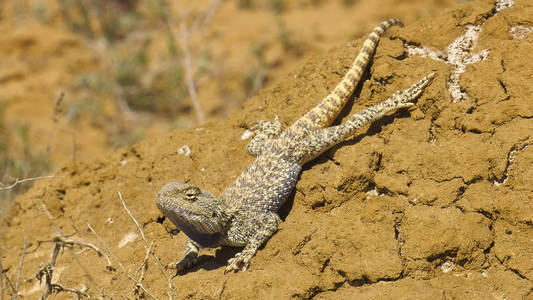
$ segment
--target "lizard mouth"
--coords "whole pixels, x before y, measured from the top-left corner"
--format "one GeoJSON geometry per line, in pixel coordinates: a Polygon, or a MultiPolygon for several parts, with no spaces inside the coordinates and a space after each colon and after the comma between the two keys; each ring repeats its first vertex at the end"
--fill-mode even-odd
{"type": "Polygon", "coordinates": [[[200,214],[194,212],[167,199],[160,194],[157,195],[158,200],[156,204],[157,204],[158,208],[163,212],[165,216],[167,216],[172,219],[177,218],[181,219],[185,221],[199,219],[204,218],[204,216],[200,214]]]}
{"type": "Polygon", "coordinates": [[[210,233],[219,232],[218,219],[213,216],[206,216],[205,214],[196,212],[188,208],[173,202],[158,194],[158,200],[156,203],[158,207],[163,213],[168,218],[181,230],[185,232],[189,231],[193,231],[204,233],[210,233]],[[194,227],[194,230],[190,229],[194,227]]]}
{"type": "Polygon", "coordinates": [[[191,239],[203,247],[216,247],[222,236],[221,231],[216,221],[201,214],[195,213],[187,209],[165,200],[164,198],[158,197],[157,205],[163,213],[174,225],[191,239]]]}

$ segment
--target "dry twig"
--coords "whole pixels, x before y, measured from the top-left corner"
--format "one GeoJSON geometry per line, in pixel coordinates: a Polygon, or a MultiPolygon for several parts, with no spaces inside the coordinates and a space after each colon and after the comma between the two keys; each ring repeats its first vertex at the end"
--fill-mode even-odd
{"type": "Polygon", "coordinates": [[[4,268],[3,270],[1,255],[0,257],[0,300],[4,300],[4,295],[6,288],[4,284],[3,278],[4,268]]]}
{"type": "Polygon", "coordinates": [[[17,278],[14,291],[15,293],[13,297],[14,300],[16,300],[18,296],[19,292],[20,280],[22,275],[22,271],[24,260],[26,254],[27,246],[27,240],[28,239],[24,238],[24,246],[19,265],[17,278]]]}
{"type": "Polygon", "coordinates": [[[203,18],[202,25],[201,23],[200,29],[203,33],[210,23],[212,19],[218,10],[220,5],[222,2],[222,0],[213,0],[210,4],[203,18]]]}
{"type": "Polygon", "coordinates": [[[59,243],[62,247],[69,246],[69,247],[76,246],[83,248],[91,249],[95,251],[99,257],[100,257],[104,256],[110,266],[112,263],[110,259],[107,255],[94,245],[90,243],[86,243],[74,240],[70,240],[65,238],[63,235],[59,234],[55,236],[50,240],[40,241],[37,242],[37,246],[36,250],[40,245],[40,244],[48,242],[59,243]]]}
{"type": "Polygon", "coordinates": [[[0,182],[0,191],[7,190],[12,188],[21,183],[25,182],[38,180],[43,179],[49,179],[58,177],[62,177],[61,176],[51,175],[46,175],[48,176],[43,176],[35,177],[20,179],[19,181],[18,177],[13,184],[6,186],[5,184],[1,184],[0,182]]]}
{"type": "MultiPolygon", "coordinates": [[[[140,274],[138,282],[140,283],[144,280],[145,274],[146,271],[148,266],[147,265],[148,258],[149,258],[152,251],[152,248],[154,244],[154,242],[153,240],[146,252],[145,257],[141,266],[140,265],[138,272],[140,269],[141,274],[140,274]]],[[[136,293],[138,293],[138,290],[140,287],[138,284],[136,288],[136,293]]]]}
{"type": "MultiPolygon", "coordinates": [[[[76,246],[86,249],[91,249],[96,252],[99,257],[103,256],[107,259],[108,265],[111,265],[111,261],[108,256],[93,244],[66,239],[60,232],[50,240],[40,241],[37,242],[37,246],[34,251],[38,249],[42,243],[51,242],[55,244],[51,259],[49,263],[41,265],[36,274],[37,279],[41,282],[44,276],[46,288],[40,299],[45,299],[50,295],[54,293],[65,292],[74,293],[79,297],[83,296],[87,297],[91,297],[87,292],[88,288],[84,286],[83,290],[63,287],[60,283],[52,283],[53,273],[55,269],[55,264],[60,250],[66,247],[70,249],[76,246]]],[[[87,269],[80,263],[76,253],[72,253],[82,268],[90,282],[94,284],[94,280],[87,271],[87,269]]],[[[103,294],[102,290],[99,291],[103,294]]]]}
{"type": "Polygon", "coordinates": [[[120,199],[123,206],[126,211],[137,227],[140,232],[146,247],[148,247],[148,244],[145,236],[144,233],[136,219],[133,216],[131,212],[127,207],[124,201],[120,192],[118,192],[119,198],[120,199]]]}
{"type": "MultiPolygon", "coordinates": [[[[185,79],[187,87],[195,112],[199,124],[203,124],[205,121],[205,116],[198,99],[194,68],[195,67],[193,55],[190,50],[189,43],[192,34],[198,33],[200,35],[200,39],[203,40],[203,36],[212,19],[218,10],[223,0],[213,0],[205,12],[197,15],[195,19],[190,26],[187,23],[187,18],[189,14],[189,10],[181,14],[179,22],[180,29],[178,33],[174,26],[171,13],[165,14],[166,22],[171,35],[177,40],[183,55],[183,61],[185,72],[185,79]]],[[[171,6],[167,3],[166,5],[167,9],[171,6]]]]}
{"type": "Polygon", "coordinates": [[[203,124],[205,120],[205,117],[197,96],[197,92],[194,77],[192,58],[189,48],[190,30],[187,28],[186,19],[184,16],[180,18],[180,25],[179,44],[181,49],[183,53],[183,57],[185,70],[185,77],[188,89],[189,94],[193,103],[193,104],[199,124],[203,124]]]}
{"type": "Polygon", "coordinates": [[[59,120],[59,116],[61,113],[62,109],[61,109],[65,94],[63,91],[61,91],[54,105],[54,107],[52,119],[54,124],[57,124],[59,120]]]}
{"type": "MultiPolygon", "coordinates": [[[[62,105],[64,101],[65,93],[64,91],[61,91],[54,105],[53,115],[52,116],[52,120],[55,125],[55,126],[59,127],[58,122],[60,117],[62,113],[62,105]]],[[[71,135],[72,150],[72,154],[71,159],[73,162],[76,161],[77,146],[76,139],[76,132],[72,130],[65,128],[59,128],[59,130],[70,135],[71,135]]],[[[47,147],[49,153],[50,152],[51,146],[49,143],[47,147]]],[[[51,131],[49,140],[51,141],[52,139],[53,131],[52,133],[51,131]]]]}
{"type": "MultiPolygon", "coordinates": [[[[153,240],[149,247],[144,233],[144,232],[138,222],[127,207],[124,201],[120,192],[118,192],[119,197],[124,208],[132,220],[136,225],[140,233],[143,238],[146,248],[148,249],[145,258],[143,265],[141,267],[146,266],[147,258],[150,253],[158,265],[161,271],[167,280],[168,286],[168,291],[169,299],[172,300],[173,296],[172,289],[173,289],[170,276],[167,275],[164,268],[159,259],[152,250],[154,242],[153,240]]],[[[140,281],[142,281],[144,277],[144,272],[142,275],[140,281]]]]}
{"type": "MultiPolygon", "coordinates": [[[[192,34],[198,32],[202,35],[216,13],[222,1],[220,0],[213,0],[204,14],[198,15],[190,27],[187,24],[187,17],[190,11],[187,11],[180,16],[179,24],[180,28],[178,33],[174,26],[171,14],[165,14],[167,25],[172,36],[176,38],[183,54],[183,60],[185,72],[185,79],[190,97],[196,114],[199,125],[205,123],[205,116],[198,99],[194,68],[194,59],[189,47],[189,43],[192,34]]],[[[170,7],[167,3],[167,8],[170,7]]]]}
{"type": "Polygon", "coordinates": [[[136,290],[141,289],[148,295],[154,299],[159,299],[156,297],[145,288],[141,281],[137,280],[133,275],[126,271],[125,267],[123,265],[118,259],[117,257],[111,250],[105,242],[96,232],[88,222],[87,223],[88,227],[91,231],[102,244],[106,250],[113,258],[117,263],[119,266],[121,270],[126,276],[127,277],[136,284],[136,290]]]}
{"type": "Polygon", "coordinates": [[[74,293],[80,297],[82,296],[87,297],[91,296],[87,293],[87,289],[86,287],[82,290],[71,288],[64,288],[61,284],[57,283],[52,283],[53,273],[55,269],[55,265],[59,251],[67,245],[60,240],[56,240],[55,244],[51,259],[48,264],[42,264],[37,272],[36,277],[41,283],[44,276],[44,278],[46,287],[40,299],[43,300],[53,293],[66,292],[74,293]]]}
{"type": "Polygon", "coordinates": [[[155,254],[156,253],[152,253],[152,255],[155,261],[156,261],[161,272],[167,280],[168,286],[168,290],[169,300],[172,300],[173,298],[173,288],[171,280],[171,277],[166,273],[165,268],[162,264],[159,259],[155,254]]]}
{"type": "Polygon", "coordinates": [[[2,266],[0,264],[1,274],[0,272],[0,277],[4,277],[6,281],[6,284],[4,289],[2,289],[2,299],[4,295],[3,294],[6,289],[7,291],[7,286],[9,286],[15,295],[16,293],[16,292],[15,288],[7,276],[7,270],[4,270],[2,266]]]}

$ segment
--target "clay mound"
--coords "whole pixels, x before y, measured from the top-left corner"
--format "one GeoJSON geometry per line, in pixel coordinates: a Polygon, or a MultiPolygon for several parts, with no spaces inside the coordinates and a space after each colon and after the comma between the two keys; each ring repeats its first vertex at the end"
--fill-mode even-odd
{"type": "MultiPolygon", "coordinates": [[[[469,2],[437,18],[390,30],[379,44],[369,74],[341,119],[367,106],[378,103],[397,90],[405,88],[433,70],[438,76],[412,109],[400,111],[360,130],[357,136],[326,153],[306,166],[291,200],[281,213],[285,219],[277,232],[251,262],[250,271],[224,275],[224,263],[238,250],[229,248],[202,251],[203,262],[198,268],[170,279],[173,298],[304,298],[411,299],[464,298],[531,299],[533,288],[533,189],[532,183],[533,139],[533,106],[531,85],[533,42],[529,20],[533,19],[533,3],[523,0],[508,8],[502,0],[495,5],[491,1],[469,2]],[[451,96],[462,92],[460,100],[451,96]]],[[[41,264],[49,263],[55,244],[51,237],[94,244],[105,256],[83,245],[71,245],[58,253],[51,282],[87,295],[116,298],[169,297],[169,285],[154,256],[145,256],[149,249],[165,264],[181,258],[187,238],[162,217],[154,204],[154,196],[162,185],[172,180],[190,182],[218,194],[253,160],[245,153],[244,124],[256,119],[271,119],[278,114],[286,127],[318,102],[339,81],[358,52],[361,40],[331,50],[328,54],[313,59],[255,97],[227,120],[151,139],[92,161],[68,166],[58,174],[61,178],[39,182],[6,213],[2,226],[2,266],[10,283],[6,285],[7,295],[13,295],[21,254],[25,253],[19,292],[30,299],[42,295],[46,273],[41,286],[35,275],[41,264]],[[118,191],[144,232],[146,243],[119,199],[118,191]],[[134,288],[141,277],[142,287],[134,288]]],[[[62,291],[59,298],[70,298],[73,292],[62,291]]]]}

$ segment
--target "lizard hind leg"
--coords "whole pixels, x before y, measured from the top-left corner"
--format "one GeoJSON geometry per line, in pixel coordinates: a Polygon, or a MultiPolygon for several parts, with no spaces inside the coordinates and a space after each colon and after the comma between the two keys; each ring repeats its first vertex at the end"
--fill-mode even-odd
{"type": "Polygon", "coordinates": [[[356,113],[343,124],[339,126],[340,132],[341,132],[339,138],[343,139],[351,135],[359,128],[370,122],[381,118],[388,113],[402,108],[409,107],[414,105],[413,101],[423,92],[426,87],[430,85],[436,73],[432,72],[405,90],[396,92],[386,100],[376,105],[356,113]]]}
{"type": "Polygon", "coordinates": [[[320,128],[324,128],[328,126],[333,122],[345,105],[361,79],[363,72],[367,65],[379,41],[380,37],[386,29],[394,25],[402,25],[401,21],[397,19],[390,19],[379,24],[370,34],[364,43],[360,51],[349,70],[343,78],[329,95],[325,97],[322,101],[303,116],[295,123],[291,126],[290,130],[296,131],[305,132],[320,128]]]}
{"type": "Polygon", "coordinates": [[[401,92],[399,91],[394,94],[388,101],[397,101],[394,104],[394,109],[415,105],[411,102],[416,99],[433,80],[435,76],[435,72],[431,72],[431,73],[427,75],[423,78],[405,90],[401,92]]]}
{"type": "Polygon", "coordinates": [[[251,125],[250,130],[253,132],[254,136],[248,144],[246,148],[247,152],[253,156],[258,156],[264,148],[265,143],[270,139],[274,138],[280,134],[282,127],[282,125],[279,119],[276,115],[273,122],[261,120],[254,121],[251,125]]]}
{"type": "Polygon", "coordinates": [[[405,90],[396,92],[388,99],[374,106],[365,109],[356,113],[343,124],[322,129],[318,129],[311,132],[303,143],[307,146],[306,152],[298,159],[303,163],[309,161],[318,156],[326,150],[343,141],[354,133],[358,129],[368,123],[381,118],[388,113],[396,110],[414,105],[413,101],[417,98],[432,81],[436,73],[432,72],[405,90]]]}

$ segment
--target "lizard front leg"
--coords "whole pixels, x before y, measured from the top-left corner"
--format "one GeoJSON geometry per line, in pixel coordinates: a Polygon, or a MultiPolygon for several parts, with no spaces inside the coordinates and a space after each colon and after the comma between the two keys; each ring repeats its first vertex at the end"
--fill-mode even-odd
{"type": "Polygon", "coordinates": [[[251,125],[250,129],[254,134],[254,136],[247,146],[246,149],[250,155],[254,156],[258,156],[261,152],[264,147],[265,142],[269,139],[276,137],[281,132],[282,126],[281,122],[279,120],[278,116],[276,116],[273,122],[261,120],[254,121],[251,125]]]}
{"type": "Polygon", "coordinates": [[[234,258],[230,259],[224,273],[232,271],[247,270],[250,261],[257,252],[260,247],[277,231],[278,226],[281,221],[279,217],[276,213],[270,212],[268,213],[264,213],[254,218],[250,225],[252,225],[246,230],[254,234],[252,235],[242,252],[237,253],[234,258]]]}
{"type": "Polygon", "coordinates": [[[184,253],[184,257],[181,261],[173,263],[167,264],[166,268],[176,269],[178,273],[179,272],[188,269],[192,267],[198,263],[198,254],[200,246],[192,240],[188,239],[184,253]]]}

